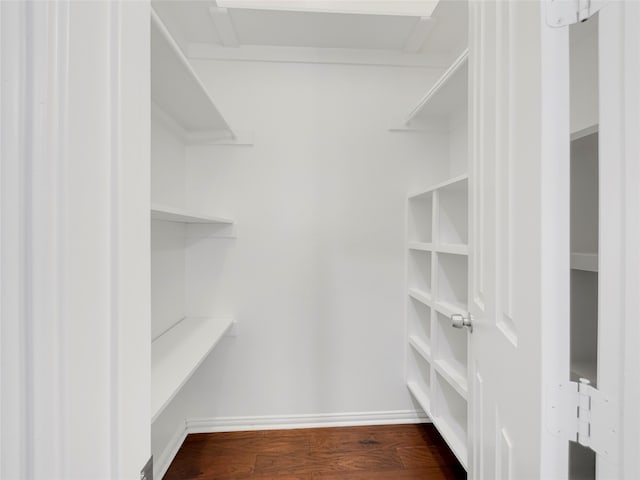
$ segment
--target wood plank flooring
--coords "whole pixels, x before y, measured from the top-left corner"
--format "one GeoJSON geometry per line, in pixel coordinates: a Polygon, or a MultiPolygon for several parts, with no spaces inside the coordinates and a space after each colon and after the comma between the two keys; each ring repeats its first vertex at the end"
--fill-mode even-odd
{"type": "Polygon", "coordinates": [[[292,480],[359,480],[466,479],[466,473],[431,423],[416,425],[397,425],[262,431],[204,434],[193,434],[188,436],[165,476],[164,480],[224,480],[229,479],[292,480]]]}

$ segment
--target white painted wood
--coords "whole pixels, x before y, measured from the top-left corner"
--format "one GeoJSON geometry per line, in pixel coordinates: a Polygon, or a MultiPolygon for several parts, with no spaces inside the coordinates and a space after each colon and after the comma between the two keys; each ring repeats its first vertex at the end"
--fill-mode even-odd
{"type": "Polygon", "coordinates": [[[411,334],[409,337],[409,343],[413,349],[417,352],[423,357],[426,362],[431,362],[431,350],[429,344],[421,339],[415,334],[411,334]]]}
{"type": "MultiPolygon", "coordinates": [[[[454,331],[450,325],[450,314],[467,312],[467,232],[468,228],[467,199],[468,177],[465,173],[417,194],[409,195],[407,203],[407,285],[409,298],[406,309],[406,328],[409,347],[407,354],[407,386],[416,401],[432,419],[449,446],[463,465],[467,466],[467,403],[468,393],[467,370],[467,331],[454,331]]],[[[455,153],[451,148],[446,158],[450,163],[454,162],[455,153]]],[[[441,120],[447,130],[450,125],[448,118],[441,120]]]]}
{"type": "Polygon", "coordinates": [[[449,379],[443,377],[439,372],[434,375],[433,398],[431,412],[431,417],[434,424],[445,440],[448,445],[465,469],[468,469],[468,464],[467,425],[468,421],[467,408],[467,402],[449,382],[449,379]]]}
{"type": "Polygon", "coordinates": [[[409,197],[411,199],[430,193],[436,190],[446,188],[444,187],[452,186],[459,183],[464,183],[468,181],[469,175],[465,173],[458,176],[445,181],[440,183],[425,190],[417,193],[410,194],[409,197]]]}
{"type": "Polygon", "coordinates": [[[151,204],[151,219],[153,220],[186,223],[213,224],[233,224],[233,220],[187,211],[183,209],[156,204],[151,204]]]}
{"type": "Polygon", "coordinates": [[[437,123],[447,122],[455,112],[466,107],[467,97],[468,57],[468,50],[465,50],[451,65],[407,117],[405,121],[405,126],[427,126],[437,123]]]}
{"type": "Polygon", "coordinates": [[[404,46],[404,51],[410,53],[415,53],[421,50],[424,44],[435,25],[436,21],[433,17],[421,17],[413,29],[404,46]]]}
{"type": "MultiPolygon", "coordinates": [[[[624,417],[624,425],[622,435],[622,451],[621,468],[623,479],[629,480],[640,476],[640,464],[637,460],[637,446],[640,441],[640,412],[637,407],[640,402],[640,384],[633,380],[640,377],[640,351],[637,347],[640,343],[640,329],[635,312],[640,311],[640,297],[637,293],[640,289],[640,251],[637,247],[640,243],[640,224],[638,212],[640,211],[640,190],[636,187],[640,182],[640,166],[637,160],[640,156],[640,138],[637,134],[640,129],[640,92],[636,87],[640,82],[640,31],[637,27],[640,23],[640,5],[635,2],[625,2],[622,6],[616,7],[624,10],[616,12],[616,23],[613,30],[606,30],[611,35],[617,35],[624,45],[623,58],[618,57],[614,58],[618,78],[622,79],[623,96],[618,99],[615,109],[619,111],[624,122],[621,127],[624,134],[624,169],[622,173],[624,193],[624,231],[622,238],[625,264],[633,267],[624,269],[624,295],[623,306],[625,314],[624,327],[624,339],[622,343],[625,376],[622,387],[621,402],[624,417]]],[[[602,79],[603,88],[611,88],[608,79],[602,79]]],[[[608,29],[609,13],[605,13],[604,28],[608,29]]]]}
{"type": "Polygon", "coordinates": [[[418,67],[440,69],[445,67],[450,59],[450,54],[437,54],[426,56],[419,53],[397,53],[384,50],[364,50],[344,48],[296,47],[290,47],[282,46],[278,47],[257,45],[244,45],[231,49],[207,43],[200,43],[194,42],[189,44],[187,55],[191,59],[227,60],[253,62],[255,61],[281,63],[299,63],[322,64],[418,67]]]}
{"type": "Polygon", "coordinates": [[[471,149],[470,199],[472,207],[470,242],[469,308],[473,316],[474,328],[470,338],[470,478],[567,478],[567,444],[553,432],[542,413],[549,400],[549,387],[564,380],[569,370],[569,201],[569,75],[568,32],[549,28],[546,23],[544,2],[472,2],[470,23],[471,149]]]}
{"type": "Polygon", "coordinates": [[[639,234],[637,217],[638,143],[638,92],[635,84],[640,74],[640,58],[638,54],[638,31],[636,22],[640,16],[636,2],[612,2],[599,12],[598,56],[599,76],[599,175],[600,211],[599,216],[598,367],[598,388],[617,405],[622,405],[613,421],[613,429],[621,434],[611,450],[622,452],[618,459],[601,453],[597,458],[597,478],[633,478],[638,473],[637,454],[632,446],[633,440],[639,438],[640,429],[634,421],[637,417],[637,404],[630,400],[638,397],[638,388],[629,379],[632,372],[637,371],[636,346],[628,338],[636,332],[637,316],[633,307],[638,304],[637,239],[639,234]]]}
{"type": "Polygon", "coordinates": [[[419,406],[423,411],[427,415],[431,418],[431,403],[428,395],[422,387],[416,382],[412,381],[408,381],[407,386],[410,392],[414,398],[417,402],[419,406]]]}
{"type": "Polygon", "coordinates": [[[148,6],[145,2],[77,3],[32,3],[11,2],[0,5],[2,83],[0,90],[2,166],[0,172],[2,269],[1,399],[0,477],[5,478],[136,478],[150,455],[148,428],[149,351],[148,272],[148,158],[148,6]]]}
{"type": "Polygon", "coordinates": [[[409,296],[419,301],[428,306],[431,306],[432,302],[432,298],[430,294],[419,290],[415,288],[409,288],[408,292],[409,296]]]}
{"type": "Polygon", "coordinates": [[[420,2],[400,0],[401,1],[386,2],[342,0],[325,0],[310,2],[302,2],[295,0],[220,0],[217,5],[228,8],[259,10],[275,10],[329,13],[342,13],[368,15],[411,16],[430,16],[438,4],[438,0],[429,0],[420,2]]]}
{"type": "Polygon", "coordinates": [[[235,47],[239,45],[237,35],[234,26],[227,9],[216,6],[209,9],[214,25],[221,40],[223,45],[227,47],[235,47]]]}
{"type": "Polygon", "coordinates": [[[151,422],[155,421],[159,415],[209,354],[231,325],[233,319],[195,318],[185,318],[153,340],[151,347],[151,422]]]}
{"type": "Polygon", "coordinates": [[[220,136],[235,137],[230,127],[220,112],[211,96],[196,74],[181,50],[157,14],[152,9],[151,18],[151,98],[162,110],[172,117],[187,132],[205,132],[220,136]]]}

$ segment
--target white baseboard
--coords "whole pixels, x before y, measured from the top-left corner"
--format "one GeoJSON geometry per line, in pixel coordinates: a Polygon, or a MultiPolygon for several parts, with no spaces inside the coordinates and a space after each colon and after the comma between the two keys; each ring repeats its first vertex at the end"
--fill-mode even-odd
{"type": "Polygon", "coordinates": [[[157,458],[154,458],[153,474],[155,479],[162,479],[186,438],[189,432],[188,431],[186,423],[181,423],[163,451],[157,458]]]}
{"type": "Polygon", "coordinates": [[[184,424],[181,424],[163,451],[154,462],[154,478],[161,479],[165,474],[188,434],[259,430],[293,429],[325,427],[356,426],[396,424],[430,423],[430,418],[420,411],[410,410],[401,410],[399,411],[322,414],[226,417],[186,419],[184,424]]]}
{"type": "Polygon", "coordinates": [[[293,415],[226,417],[190,419],[186,420],[187,429],[189,433],[207,433],[237,431],[287,429],[350,426],[419,423],[423,423],[431,421],[424,413],[412,410],[401,410],[403,411],[371,412],[293,415]]]}

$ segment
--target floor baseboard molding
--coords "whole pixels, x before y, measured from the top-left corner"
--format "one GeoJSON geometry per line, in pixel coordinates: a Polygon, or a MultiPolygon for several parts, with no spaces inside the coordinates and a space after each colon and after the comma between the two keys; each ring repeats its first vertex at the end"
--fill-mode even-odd
{"type": "Polygon", "coordinates": [[[187,436],[189,432],[186,423],[181,423],[169,442],[157,459],[154,458],[154,479],[162,479],[164,476],[187,436]]]}
{"type": "Polygon", "coordinates": [[[326,414],[283,415],[200,418],[187,419],[179,427],[163,451],[154,462],[154,478],[161,479],[166,473],[188,434],[195,433],[208,433],[242,431],[310,428],[400,424],[425,423],[431,423],[431,419],[422,412],[414,410],[401,410],[397,411],[375,412],[361,412],[326,414]]]}
{"type": "Polygon", "coordinates": [[[334,414],[275,415],[271,416],[251,416],[206,418],[186,419],[186,426],[188,433],[209,433],[238,431],[288,429],[328,427],[372,425],[422,423],[431,422],[424,413],[412,410],[402,410],[400,411],[372,412],[340,413],[334,414]]]}

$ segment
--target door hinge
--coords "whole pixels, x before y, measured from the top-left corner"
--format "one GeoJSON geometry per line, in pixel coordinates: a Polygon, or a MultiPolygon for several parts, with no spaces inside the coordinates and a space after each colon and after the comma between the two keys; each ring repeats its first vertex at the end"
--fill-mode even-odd
{"type": "Polygon", "coordinates": [[[547,24],[552,27],[562,27],[577,23],[584,22],[600,10],[605,4],[604,0],[548,0],[547,5],[547,24]]]}
{"type": "Polygon", "coordinates": [[[593,450],[603,458],[613,462],[617,462],[619,437],[617,428],[619,412],[611,399],[601,391],[593,387],[588,380],[582,379],[578,382],[571,382],[559,385],[551,395],[549,418],[552,422],[552,429],[569,440],[580,444],[593,450]]]}

